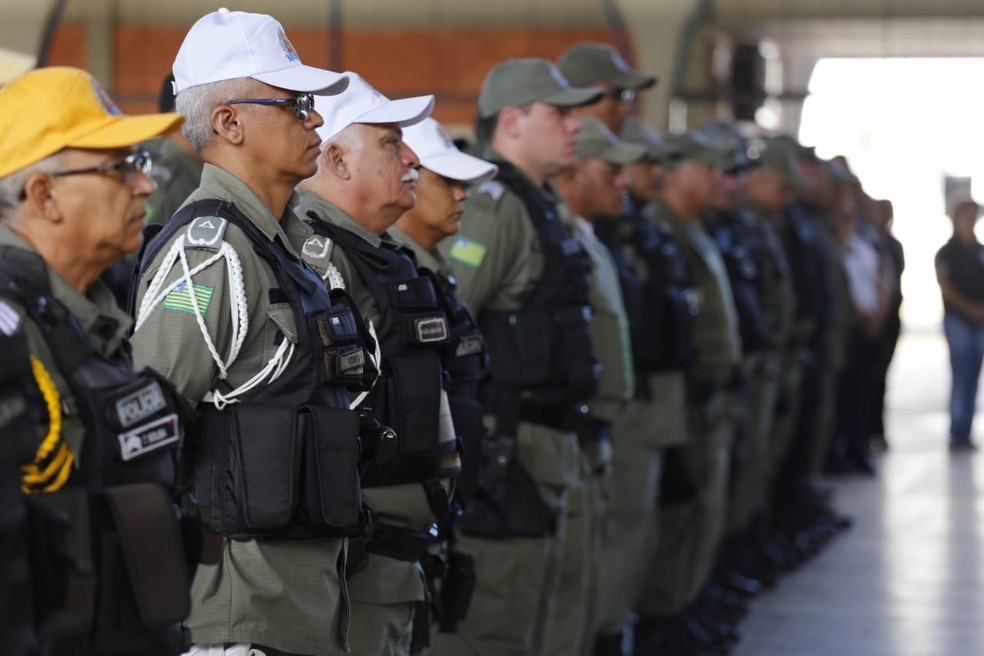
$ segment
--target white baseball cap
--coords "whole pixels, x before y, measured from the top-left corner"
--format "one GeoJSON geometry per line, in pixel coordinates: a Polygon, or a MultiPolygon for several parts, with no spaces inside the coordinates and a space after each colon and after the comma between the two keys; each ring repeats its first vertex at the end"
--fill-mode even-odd
{"type": "Polygon", "coordinates": [[[451,138],[438,121],[428,118],[404,131],[403,140],[419,158],[421,166],[447,178],[468,184],[479,184],[493,178],[498,173],[498,167],[494,164],[462,152],[455,146],[451,138]]]}
{"type": "Polygon", "coordinates": [[[343,74],[349,78],[349,86],[345,92],[333,97],[315,97],[315,109],[324,118],[324,123],[317,131],[323,143],[328,141],[350,125],[358,123],[375,124],[390,124],[403,128],[416,124],[428,117],[434,108],[434,96],[430,95],[391,100],[372,87],[359,74],[349,71],[343,74]]]}
{"type": "Polygon", "coordinates": [[[275,87],[291,91],[330,95],[340,93],[346,89],[348,81],[344,75],[335,72],[303,65],[297,52],[288,39],[281,24],[271,16],[221,8],[202,17],[190,28],[176,56],[173,67],[175,93],[200,85],[238,78],[252,78],[275,87]]]}

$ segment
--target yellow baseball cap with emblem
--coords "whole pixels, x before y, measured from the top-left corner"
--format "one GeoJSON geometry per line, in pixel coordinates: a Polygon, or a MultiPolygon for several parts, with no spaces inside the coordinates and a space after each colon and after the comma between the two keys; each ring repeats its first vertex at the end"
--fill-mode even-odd
{"type": "Polygon", "coordinates": [[[596,102],[602,97],[602,91],[598,89],[572,87],[557,68],[548,60],[536,58],[509,59],[495,66],[486,77],[483,82],[478,101],[478,112],[480,117],[485,118],[491,117],[506,107],[523,107],[534,102],[541,102],[552,106],[565,107],[581,106],[596,102]]]}
{"type": "Polygon", "coordinates": [[[69,67],[52,67],[33,70],[12,81],[0,89],[0,137],[0,179],[67,148],[98,149],[114,149],[132,145],[177,129],[183,121],[183,116],[173,113],[132,116],[124,115],[96,79],[83,70],[69,67]]]}

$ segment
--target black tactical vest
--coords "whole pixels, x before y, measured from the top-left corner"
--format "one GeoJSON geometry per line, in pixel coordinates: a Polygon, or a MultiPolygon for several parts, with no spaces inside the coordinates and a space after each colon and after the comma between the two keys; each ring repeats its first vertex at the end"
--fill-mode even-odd
{"type": "Polygon", "coordinates": [[[543,272],[519,310],[483,310],[478,319],[491,359],[491,408],[497,418],[499,432],[512,433],[519,419],[569,429],[577,426],[565,426],[564,414],[577,414],[576,408],[596,393],[600,369],[594,358],[589,331],[590,311],[588,291],[589,257],[561,219],[554,203],[535,187],[511,164],[499,160],[499,173],[496,179],[521,199],[536,231],[544,261],[543,272]],[[518,408],[521,393],[527,394],[518,408]]]}
{"type": "Polygon", "coordinates": [[[343,297],[331,298],[316,273],[263,235],[233,204],[216,200],[191,203],[176,214],[147,247],[141,258],[141,269],[149,266],[158,252],[176,232],[196,219],[218,216],[239,228],[275,273],[278,288],[268,290],[271,302],[287,302],[292,309],[298,336],[293,355],[277,380],[263,384],[252,397],[219,410],[204,401],[197,406],[198,421],[187,446],[188,480],[201,505],[203,522],[213,531],[232,538],[298,539],[359,534],[364,531],[358,470],[359,460],[359,413],[349,409],[348,388],[355,390],[366,384],[362,377],[365,355],[354,313],[343,297]]]}
{"type": "Polygon", "coordinates": [[[32,375],[27,341],[23,332],[0,316],[0,434],[3,438],[0,442],[0,643],[11,656],[26,656],[34,651],[32,646],[35,642],[33,609],[28,571],[27,513],[24,495],[20,488],[21,482],[20,465],[31,460],[37,447],[37,400],[28,393],[35,385],[32,375]]]}
{"type": "MultiPolygon", "coordinates": [[[[692,336],[693,322],[699,311],[698,296],[693,287],[692,273],[683,252],[672,231],[646,218],[640,208],[630,207],[630,211],[618,223],[606,221],[595,228],[599,238],[609,247],[617,264],[629,321],[635,370],[643,374],[684,369],[694,358],[696,351],[692,336]]],[[[643,384],[643,377],[639,376],[638,384],[643,384]]]]}
{"type": "Polygon", "coordinates": [[[703,223],[705,230],[718,246],[727,269],[738,317],[743,353],[748,354],[774,346],[774,340],[770,333],[766,314],[762,302],[762,269],[765,246],[735,212],[718,212],[705,217],[703,223]]]}
{"type": "MultiPolygon", "coordinates": [[[[411,250],[385,242],[378,249],[353,233],[323,221],[310,212],[312,226],[317,233],[327,237],[343,250],[372,294],[380,313],[380,326],[376,327],[382,355],[381,375],[365,403],[380,422],[394,429],[397,435],[397,449],[388,463],[370,463],[363,475],[363,486],[371,487],[434,482],[450,473],[442,470],[442,460],[458,448],[454,439],[442,444],[440,438],[441,391],[444,384],[443,358],[449,347],[451,336],[447,319],[438,300],[438,292],[429,271],[418,269],[411,250]]],[[[433,499],[432,494],[439,494],[437,486],[429,485],[429,499],[434,513],[441,517],[447,513],[447,498],[433,499]]]]}
{"type": "Polygon", "coordinates": [[[439,292],[439,301],[449,323],[450,333],[450,342],[444,362],[447,374],[446,388],[455,429],[461,451],[462,467],[456,488],[458,497],[467,501],[477,488],[480,462],[481,444],[485,434],[483,419],[483,409],[480,399],[480,385],[488,374],[488,357],[483,336],[471,313],[455,292],[456,282],[452,276],[439,272],[431,272],[439,292]]]}
{"type": "MultiPolygon", "coordinates": [[[[176,654],[181,634],[177,624],[189,611],[189,561],[197,561],[198,553],[186,554],[196,538],[193,518],[182,514],[176,504],[179,457],[189,413],[185,402],[166,380],[148,368],[135,373],[127,351],[121,350],[112,360],[99,354],[67,308],[50,293],[45,263],[36,253],[12,247],[0,247],[0,295],[19,305],[39,330],[71,392],[76,408],[62,400],[62,412],[77,412],[86,430],[81,453],[76,454],[76,464],[61,490],[28,495],[32,584],[39,637],[52,653],[92,654],[127,653],[137,654],[176,654]]],[[[182,509],[194,510],[186,499],[182,509]]]]}

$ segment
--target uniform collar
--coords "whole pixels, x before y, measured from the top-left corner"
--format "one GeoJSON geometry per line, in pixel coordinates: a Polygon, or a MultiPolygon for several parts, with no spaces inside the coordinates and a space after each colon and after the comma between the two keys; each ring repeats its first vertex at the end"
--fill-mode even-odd
{"type": "Polygon", "coordinates": [[[525,182],[529,185],[539,190],[552,204],[557,205],[560,201],[560,197],[554,190],[550,184],[546,182],[542,185],[537,185],[522,169],[508,161],[505,157],[490,147],[484,151],[484,158],[500,166],[504,164],[512,168],[521,178],[525,182]]]}
{"type": "Polygon", "coordinates": [[[308,217],[312,211],[317,219],[325,223],[336,226],[356,235],[368,243],[374,248],[380,248],[384,241],[393,242],[392,238],[386,233],[381,236],[374,234],[358,223],[345,211],[314,193],[308,190],[300,190],[297,195],[298,199],[298,212],[308,217]]]}
{"type": "MultiPolygon", "coordinates": [[[[45,272],[49,289],[52,296],[63,304],[74,317],[82,330],[89,337],[97,351],[104,356],[110,356],[119,349],[132,321],[117,305],[114,296],[107,286],[98,279],[92,284],[84,295],[75,290],[70,284],[54,271],[45,266],[45,272]]],[[[24,240],[6,225],[0,225],[0,245],[13,247],[31,252],[40,260],[41,256],[24,240]]]]}
{"type": "Polygon", "coordinates": [[[248,185],[233,174],[219,167],[206,163],[203,170],[199,189],[209,197],[231,202],[271,241],[279,240],[291,256],[298,258],[304,243],[312,233],[311,229],[298,218],[292,208],[296,203],[296,192],[289,201],[280,220],[273,216],[248,185]]]}
{"type": "Polygon", "coordinates": [[[419,244],[397,226],[393,226],[387,232],[396,240],[414,252],[418,266],[429,269],[434,272],[449,275],[451,271],[450,267],[437,250],[427,251],[419,244]]]}

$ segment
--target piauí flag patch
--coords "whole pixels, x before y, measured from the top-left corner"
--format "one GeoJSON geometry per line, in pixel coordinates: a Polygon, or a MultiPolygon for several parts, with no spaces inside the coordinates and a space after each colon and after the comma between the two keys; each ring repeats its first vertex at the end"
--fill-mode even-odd
{"type": "Polygon", "coordinates": [[[449,253],[451,259],[475,268],[479,267],[482,263],[487,252],[487,246],[472,240],[465,237],[459,237],[455,241],[449,253]]]}
{"type": "MultiPolygon", "coordinates": [[[[195,310],[185,282],[181,282],[176,288],[167,294],[163,302],[163,309],[173,310],[195,314],[195,310]]],[[[202,316],[207,312],[214,291],[214,287],[198,284],[193,284],[195,299],[197,302],[199,310],[202,316]]]]}

